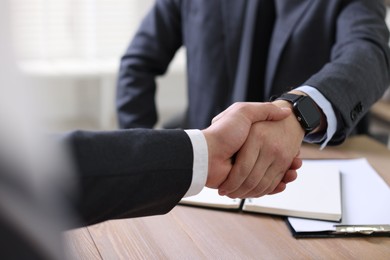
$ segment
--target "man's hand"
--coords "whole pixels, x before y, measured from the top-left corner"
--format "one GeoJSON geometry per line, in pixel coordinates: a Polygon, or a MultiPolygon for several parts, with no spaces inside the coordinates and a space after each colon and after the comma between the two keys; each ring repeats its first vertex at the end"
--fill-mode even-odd
{"type": "Polygon", "coordinates": [[[294,127],[295,115],[291,115],[287,118],[279,121],[269,122],[259,122],[254,124],[245,143],[237,155],[235,163],[227,179],[219,188],[220,194],[235,198],[259,197],[268,194],[272,194],[283,191],[286,183],[296,178],[296,171],[301,165],[301,160],[297,158],[299,154],[299,151],[304,134],[297,122],[297,128],[294,127]]]}
{"type": "MultiPolygon", "coordinates": [[[[302,162],[298,157],[300,147],[305,133],[299,122],[294,114],[290,114],[289,116],[279,121],[270,122],[262,121],[254,124],[245,143],[237,155],[235,163],[227,179],[219,188],[220,195],[226,195],[233,198],[259,197],[268,194],[272,194],[280,192],[284,190],[288,182],[293,181],[296,177],[296,170],[301,166],[302,162]]],[[[288,102],[283,100],[278,100],[272,103],[280,107],[287,107],[291,108],[292,105],[288,102]]],[[[325,116],[322,114],[321,124],[314,132],[322,131],[326,126],[325,116]]],[[[305,93],[295,91],[291,93],[305,95],[305,93]]]]}
{"type": "MultiPolygon", "coordinates": [[[[229,173],[232,169],[232,158],[241,148],[246,141],[251,130],[252,124],[261,121],[272,121],[283,120],[291,115],[291,109],[282,109],[270,103],[235,103],[215,118],[212,125],[203,131],[207,142],[209,154],[209,174],[206,182],[206,186],[212,188],[218,188],[227,178],[229,173]]],[[[286,175],[286,182],[290,179],[295,179],[294,176],[286,175]]],[[[229,179],[228,184],[232,184],[235,179],[229,179]]],[[[246,193],[251,190],[240,189],[246,193]]],[[[234,171],[235,174],[241,174],[234,171]]]]}

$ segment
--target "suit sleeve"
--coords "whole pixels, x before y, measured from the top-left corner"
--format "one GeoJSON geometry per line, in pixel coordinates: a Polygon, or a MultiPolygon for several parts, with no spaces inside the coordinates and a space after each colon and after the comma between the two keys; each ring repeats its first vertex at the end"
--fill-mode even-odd
{"type": "Polygon", "coordinates": [[[372,105],[375,102],[379,99],[389,85],[390,69],[389,64],[390,58],[388,42],[389,38],[388,30],[384,20],[385,14],[385,9],[381,1],[373,0],[362,0],[360,1],[349,1],[342,9],[337,20],[336,27],[335,44],[332,50],[331,61],[323,67],[323,69],[308,80],[305,84],[315,87],[331,102],[338,117],[338,129],[329,144],[339,144],[344,140],[372,105]]]}
{"type": "Polygon", "coordinates": [[[158,0],[142,22],[131,43],[121,60],[119,75],[117,86],[116,105],[118,116],[118,120],[120,128],[152,128],[157,121],[157,114],[155,102],[156,83],[155,80],[156,76],[165,73],[169,64],[182,43],[180,8],[180,1],[176,0],[158,0]]]}
{"type": "Polygon", "coordinates": [[[110,132],[88,132],[80,131],[72,133],[66,136],[65,141],[69,147],[74,160],[80,189],[80,193],[75,205],[76,212],[81,216],[83,223],[88,225],[111,219],[136,217],[168,213],[180,201],[190,187],[192,178],[193,154],[191,142],[187,134],[180,130],[139,130],[135,129],[110,132]]]}

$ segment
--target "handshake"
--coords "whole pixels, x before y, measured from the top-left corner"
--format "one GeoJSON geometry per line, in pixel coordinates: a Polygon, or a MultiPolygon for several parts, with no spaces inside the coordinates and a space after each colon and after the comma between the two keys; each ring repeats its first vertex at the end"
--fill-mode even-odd
{"type": "Polygon", "coordinates": [[[219,195],[225,195],[232,198],[239,198],[258,197],[268,194],[273,194],[284,191],[286,184],[295,180],[297,176],[296,170],[301,167],[302,161],[298,158],[301,144],[304,136],[304,132],[290,108],[284,108],[284,103],[246,103],[235,103],[213,119],[211,126],[202,131],[206,139],[209,153],[208,175],[206,183],[207,187],[219,189],[219,195]]]}

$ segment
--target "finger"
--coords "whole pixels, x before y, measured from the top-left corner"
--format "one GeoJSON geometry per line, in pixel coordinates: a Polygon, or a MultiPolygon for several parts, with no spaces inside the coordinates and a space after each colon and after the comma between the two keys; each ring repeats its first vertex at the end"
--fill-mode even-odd
{"type": "Polygon", "coordinates": [[[288,170],[282,179],[282,182],[287,183],[285,184],[295,181],[297,179],[298,175],[296,170],[290,170],[292,169],[288,170]]]}
{"type": "Polygon", "coordinates": [[[259,156],[250,174],[247,178],[237,190],[228,195],[240,198],[247,198],[259,193],[260,193],[269,186],[268,182],[272,182],[272,177],[267,174],[272,163],[272,158],[266,153],[260,151],[259,156]]]}
{"type": "Polygon", "coordinates": [[[287,184],[295,180],[296,180],[297,176],[297,172],[294,170],[291,170],[287,171],[281,182],[280,182],[272,192],[271,192],[267,194],[272,195],[278,193],[279,193],[285,190],[287,186],[287,184]]]}
{"type": "Polygon", "coordinates": [[[268,193],[268,195],[273,195],[284,191],[287,187],[286,183],[282,182],[280,182],[272,192],[268,193]]]}
{"type": "Polygon", "coordinates": [[[275,162],[268,167],[267,171],[261,181],[258,185],[251,193],[245,194],[245,197],[259,197],[270,193],[274,191],[279,184],[281,183],[283,178],[285,174],[285,170],[275,166],[275,162]]]}
{"type": "Polygon", "coordinates": [[[281,151],[274,150],[274,154],[272,158],[277,158],[267,170],[264,177],[261,181],[256,189],[251,194],[247,194],[244,196],[260,196],[271,193],[276,189],[280,182],[284,182],[286,184],[293,181],[297,178],[297,174],[296,170],[301,167],[302,163],[301,159],[297,157],[293,158],[290,166],[286,165],[284,162],[292,159],[284,158],[282,158],[281,151]]]}
{"type": "Polygon", "coordinates": [[[231,193],[237,190],[247,178],[250,174],[258,158],[260,146],[258,143],[258,140],[252,140],[250,136],[242,147],[240,151],[236,155],[234,164],[225,182],[220,185],[219,190],[219,195],[226,195],[231,193]]]}
{"type": "Polygon", "coordinates": [[[302,159],[295,157],[297,158],[294,158],[292,163],[290,167],[291,170],[298,170],[302,165],[302,159]]]}
{"type": "MultiPolygon", "coordinates": [[[[263,147],[262,159],[261,157],[257,164],[255,169],[264,171],[264,175],[263,177],[257,186],[251,193],[245,194],[246,197],[255,196],[261,196],[269,193],[273,191],[276,187],[282,180],[292,164],[291,161],[293,160],[289,156],[283,153],[285,149],[278,144],[275,141],[263,147]],[[261,169],[264,163],[266,163],[267,168],[261,169]]],[[[299,160],[295,164],[299,165],[299,160]]]]}

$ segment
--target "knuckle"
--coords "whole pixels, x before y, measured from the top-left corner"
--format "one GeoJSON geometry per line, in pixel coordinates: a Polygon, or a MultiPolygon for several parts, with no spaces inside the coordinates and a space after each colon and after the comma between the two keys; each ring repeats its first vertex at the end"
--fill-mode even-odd
{"type": "Polygon", "coordinates": [[[258,198],[263,196],[267,194],[262,191],[255,191],[255,193],[254,191],[252,195],[251,193],[251,197],[254,198],[258,198]]]}
{"type": "Polygon", "coordinates": [[[231,180],[227,180],[224,184],[224,188],[223,186],[224,189],[228,194],[232,192],[237,188],[236,185],[236,181],[234,181],[230,179],[231,180]]]}
{"type": "Polygon", "coordinates": [[[263,193],[265,194],[269,194],[274,191],[276,187],[272,186],[270,186],[264,190],[263,193]]]}
{"type": "Polygon", "coordinates": [[[234,103],[233,103],[232,107],[237,110],[240,111],[243,109],[245,109],[245,105],[244,102],[236,102],[234,103]]]}
{"type": "Polygon", "coordinates": [[[258,181],[254,178],[247,178],[247,179],[242,185],[243,189],[249,191],[250,191],[256,188],[256,187],[258,183],[258,181]]]}
{"type": "Polygon", "coordinates": [[[251,132],[253,132],[255,135],[258,141],[259,142],[267,140],[267,134],[265,130],[264,131],[263,123],[261,122],[257,122],[252,125],[251,132]]]}
{"type": "Polygon", "coordinates": [[[265,191],[267,187],[268,186],[264,183],[262,183],[258,185],[254,188],[253,193],[258,197],[259,197],[265,194],[264,190],[265,191]]]}
{"type": "Polygon", "coordinates": [[[238,169],[239,169],[237,175],[238,175],[237,177],[241,179],[246,179],[248,175],[249,175],[252,170],[253,166],[252,164],[244,161],[241,161],[237,163],[238,169]]]}
{"type": "Polygon", "coordinates": [[[238,197],[236,195],[232,194],[227,194],[226,196],[232,199],[238,199],[238,197]]]}
{"type": "Polygon", "coordinates": [[[247,115],[245,114],[249,113],[246,111],[248,110],[247,106],[243,103],[239,103],[237,107],[237,111],[241,114],[247,115]]]}
{"type": "Polygon", "coordinates": [[[282,158],[282,160],[284,160],[286,156],[285,155],[283,152],[283,150],[279,144],[275,143],[271,145],[270,149],[270,153],[274,156],[279,156],[275,158],[282,158]]]}

